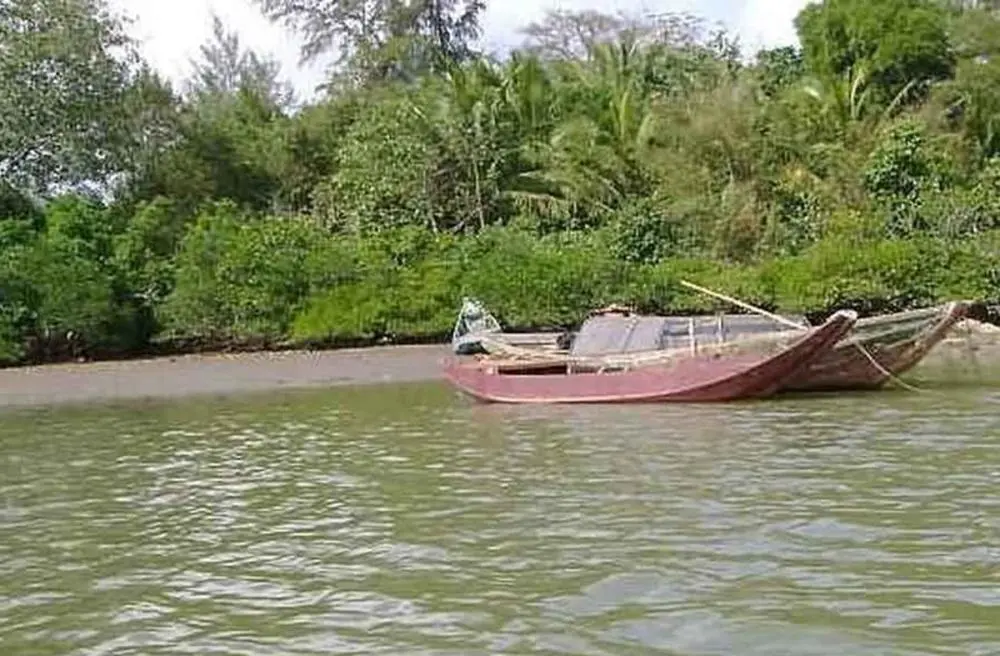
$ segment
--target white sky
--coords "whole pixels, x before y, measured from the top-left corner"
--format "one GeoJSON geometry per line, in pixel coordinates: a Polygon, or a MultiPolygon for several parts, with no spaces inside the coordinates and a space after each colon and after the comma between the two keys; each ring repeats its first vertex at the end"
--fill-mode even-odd
{"type": "MultiPolygon", "coordinates": [[[[142,42],[144,55],[151,64],[178,83],[190,73],[190,59],[197,56],[199,46],[211,36],[211,11],[220,15],[230,28],[239,31],[245,46],[274,55],[283,63],[283,71],[304,98],[310,96],[314,87],[323,80],[324,63],[303,67],[298,65],[299,42],[294,35],[268,22],[248,0],[110,0],[111,5],[136,19],[132,33],[142,42]]],[[[492,50],[502,50],[520,42],[518,28],[538,18],[548,9],[643,9],[649,11],[687,11],[724,24],[738,33],[746,46],[752,48],[795,43],[792,20],[808,0],[639,0],[488,0],[483,23],[483,45],[492,50]]]]}

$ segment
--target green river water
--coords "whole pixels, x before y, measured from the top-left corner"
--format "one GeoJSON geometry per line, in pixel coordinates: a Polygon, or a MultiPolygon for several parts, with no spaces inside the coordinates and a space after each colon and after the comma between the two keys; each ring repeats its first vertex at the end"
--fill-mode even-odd
{"type": "Polygon", "coordinates": [[[508,407],[476,405],[439,384],[325,390],[229,399],[5,411],[0,416],[0,654],[491,654],[851,655],[1000,654],[1000,389],[979,387],[812,397],[718,406],[508,407]]]}

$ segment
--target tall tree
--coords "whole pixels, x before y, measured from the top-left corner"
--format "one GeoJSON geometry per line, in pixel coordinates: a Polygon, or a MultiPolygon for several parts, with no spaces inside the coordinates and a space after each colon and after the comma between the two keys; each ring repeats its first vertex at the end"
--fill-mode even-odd
{"type": "Polygon", "coordinates": [[[986,155],[995,156],[1000,152],[1000,17],[993,11],[982,9],[966,9],[957,15],[952,25],[951,36],[958,60],[954,78],[935,89],[937,99],[947,109],[942,113],[950,122],[960,118],[964,132],[975,141],[986,155]]]}
{"type": "Polygon", "coordinates": [[[270,20],[282,23],[304,36],[303,61],[310,61],[327,52],[336,51],[338,68],[355,80],[363,82],[401,75],[433,67],[440,61],[451,62],[463,60],[471,54],[471,43],[479,35],[479,16],[485,8],[485,0],[415,0],[409,3],[398,0],[252,0],[270,20]]]}
{"type": "Polygon", "coordinates": [[[803,49],[805,64],[811,73],[824,78],[862,77],[868,79],[883,102],[887,102],[909,86],[949,78],[954,68],[954,57],[948,37],[945,9],[935,0],[825,0],[804,8],[794,20],[803,49]]]}
{"type": "Polygon", "coordinates": [[[120,18],[112,14],[103,0],[7,0],[0,4],[0,176],[22,187],[46,194],[54,184],[71,185],[86,182],[101,182],[120,167],[120,155],[128,139],[125,102],[130,86],[130,71],[137,56],[120,18]]]}
{"type": "Polygon", "coordinates": [[[189,90],[195,93],[218,94],[231,94],[240,91],[252,91],[273,102],[275,106],[285,108],[294,102],[293,89],[287,81],[281,79],[281,67],[279,61],[245,48],[241,42],[237,32],[227,30],[219,15],[212,14],[213,31],[211,39],[200,47],[200,59],[193,62],[194,74],[189,83],[189,90]]]}
{"type": "Polygon", "coordinates": [[[530,23],[521,30],[525,37],[523,49],[546,59],[585,59],[601,44],[628,42],[642,47],[655,45],[679,49],[708,46],[727,56],[737,57],[736,44],[728,40],[720,29],[711,29],[703,19],[684,13],[656,13],[648,14],[620,12],[613,14],[595,10],[548,10],[541,20],[530,23]]]}
{"type": "Polygon", "coordinates": [[[525,37],[524,50],[544,58],[567,59],[584,58],[594,46],[600,43],[616,41],[626,28],[629,22],[624,16],[609,14],[595,10],[583,10],[579,11],[558,9],[548,11],[541,20],[530,23],[521,30],[525,37]]]}

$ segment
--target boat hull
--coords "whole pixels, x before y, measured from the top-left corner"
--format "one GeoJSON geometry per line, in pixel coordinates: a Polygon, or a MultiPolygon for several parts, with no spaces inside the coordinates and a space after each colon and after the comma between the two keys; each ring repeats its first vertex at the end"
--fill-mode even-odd
{"type": "Polygon", "coordinates": [[[444,375],[455,387],[481,401],[499,403],[613,403],[718,402],[765,397],[777,392],[788,378],[825,355],[853,326],[857,315],[850,311],[842,311],[774,355],[745,354],[735,355],[688,355],[668,362],[609,372],[568,373],[569,363],[550,363],[550,369],[564,368],[561,373],[550,373],[540,370],[505,373],[487,361],[471,363],[451,361],[444,367],[444,375]]]}
{"type": "Polygon", "coordinates": [[[899,376],[916,366],[948,333],[968,312],[969,304],[965,302],[954,302],[947,305],[937,321],[910,338],[893,342],[885,342],[876,336],[868,337],[850,335],[826,355],[793,376],[782,386],[781,391],[800,392],[879,389],[892,378],[899,376]]]}

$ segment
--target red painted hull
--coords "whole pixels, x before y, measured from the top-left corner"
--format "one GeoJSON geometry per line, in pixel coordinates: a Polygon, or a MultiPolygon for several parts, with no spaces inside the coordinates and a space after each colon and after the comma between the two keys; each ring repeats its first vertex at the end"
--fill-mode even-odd
{"type": "Polygon", "coordinates": [[[824,325],[810,331],[796,342],[772,356],[750,354],[734,356],[691,355],[668,363],[635,368],[630,370],[598,373],[499,373],[490,369],[488,362],[464,363],[453,361],[445,366],[444,375],[457,388],[482,401],[504,403],[593,403],[718,402],[763,397],[776,393],[790,377],[829,353],[836,343],[848,333],[856,320],[856,313],[845,311],[834,314],[824,325]]]}
{"type": "Polygon", "coordinates": [[[858,340],[864,350],[860,349],[849,339],[838,345],[825,356],[799,371],[782,386],[781,391],[823,391],[877,389],[886,384],[891,376],[899,376],[918,364],[947,334],[956,323],[966,316],[969,303],[957,302],[952,304],[939,321],[924,332],[910,339],[888,344],[880,344],[876,341],[858,340]],[[872,363],[873,358],[879,366],[872,363]]]}

